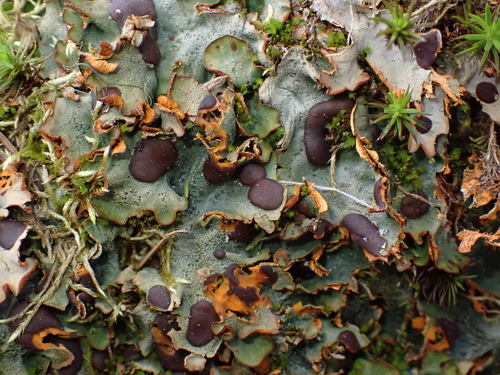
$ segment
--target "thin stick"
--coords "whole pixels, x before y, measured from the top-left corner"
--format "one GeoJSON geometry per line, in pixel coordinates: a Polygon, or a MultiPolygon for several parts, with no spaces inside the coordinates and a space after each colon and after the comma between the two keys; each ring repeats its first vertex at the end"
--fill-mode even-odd
{"type": "MultiPolygon", "coordinates": [[[[14,341],[15,339],[19,337],[30,322],[42,304],[50,298],[60,286],[63,278],[65,276],[66,272],[70,265],[79,255],[82,248],[67,248],[64,252],[64,260],[57,271],[57,275],[53,278],[52,283],[48,279],[47,286],[42,293],[37,295],[37,296],[20,314],[16,315],[15,319],[20,316],[24,316],[25,317],[16,329],[11,335],[7,342],[7,344],[14,341]]],[[[51,276],[53,277],[54,272],[51,272],[51,276]]]]}
{"type": "Polygon", "coordinates": [[[430,206],[439,210],[441,210],[441,208],[439,205],[435,204],[429,200],[417,194],[413,193],[410,192],[406,190],[398,184],[396,184],[396,187],[404,194],[412,197],[416,199],[426,203],[430,206]]]}
{"type": "Polygon", "coordinates": [[[0,141],[5,147],[5,148],[13,154],[17,153],[18,152],[16,148],[15,147],[5,135],[1,132],[0,133],[0,141]]]}
{"type": "Polygon", "coordinates": [[[188,234],[189,232],[187,229],[184,229],[175,231],[169,233],[158,242],[141,260],[136,269],[137,271],[141,269],[154,254],[173,236],[179,234],[188,234]]]}
{"type": "MultiPolygon", "coordinates": [[[[338,193],[342,195],[360,205],[370,209],[374,208],[362,200],[359,199],[339,189],[332,187],[327,187],[316,185],[314,185],[314,189],[321,191],[333,191],[338,193]]],[[[281,184],[286,185],[294,185],[298,186],[300,185],[304,185],[304,183],[302,183],[291,181],[279,181],[281,184]]]]}

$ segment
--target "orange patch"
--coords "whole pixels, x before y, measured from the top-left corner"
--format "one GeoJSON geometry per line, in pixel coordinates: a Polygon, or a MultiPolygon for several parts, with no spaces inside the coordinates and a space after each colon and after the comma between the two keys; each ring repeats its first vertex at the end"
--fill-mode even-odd
{"type": "Polygon", "coordinates": [[[471,251],[473,246],[478,239],[482,238],[489,244],[493,246],[500,246],[500,229],[498,229],[496,233],[492,234],[482,233],[465,229],[458,233],[458,237],[461,242],[458,250],[462,253],[467,253],[471,251]]]}
{"type": "Polygon", "coordinates": [[[160,95],[157,99],[156,105],[160,111],[163,111],[171,113],[181,120],[185,118],[185,114],[180,108],[178,103],[165,95],[160,95]]]}
{"type": "Polygon", "coordinates": [[[156,116],[155,111],[145,102],[143,102],[138,105],[138,108],[141,114],[141,121],[146,124],[150,123],[154,120],[156,116]]]}
{"type": "Polygon", "coordinates": [[[326,201],[319,192],[315,189],[313,187],[314,184],[310,183],[312,184],[308,184],[308,193],[312,198],[313,199],[320,214],[327,211],[328,209],[328,205],[326,201]]]}
{"type": "Polygon", "coordinates": [[[118,138],[111,141],[110,148],[111,146],[111,155],[113,155],[125,152],[127,148],[127,147],[123,139],[122,138],[118,138]]]}
{"type": "Polygon", "coordinates": [[[100,44],[101,50],[100,48],[99,55],[104,58],[108,58],[114,55],[114,52],[112,47],[110,43],[104,42],[101,41],[100,44]]]}
{"type": "Polygon", "coordinates": [[[444,351],[450,349],[450,344],[446,338],[444,330],[439,326],[435,326],[428,329],[425,333],[425,348],[430,351],[444,351]]]}
{"type": "Polygon", "coordinates": [[[68,338],[72,336],[75,331],[66,331],[53,327],[47,328],[39,332],[35,333],[32,337],[32,342],[35,347],[40,350],[46,350],[50,348],[55,348],[59,346],[51,343],[47,343],[43,341],[46,336],[50,335],[54,335],[58,336],[62,338],[68,338]]]}
{"type": "Polygon", "coordinates": [[[425,327],[426,322],[426,318],[423,316],[417,316],[412,319],[412,328],[414,329],[423,331],[425,327]]]}
{"type": "Polygon", "coordinates": [[[0,171],[0,191],[6,190],[7,189],[12,185],[14,173],[12,171],[6,170],[4,171],[0,171]]]}
{"type": "Polygon", "coordinates": [[[449,75],[441,75],[436,72],[433,69],[430,77],[431,81],[436,83],[440,85],[443,90],[447,95],[449,97],[454,101],[455,105],[462,104],[465,102],[460,98],[461,94],[466,92],[465,88],[461,87],[459,88],[459,92],[457,93],[452,86],[458,83],[455,78],[449,75]]]}
{"type": "Polygon", "coordinates": [[[105,104],[111,107],[116,107],[121,110],[123,106],[124,102],[120,95],[116,94],[111,94],[99,100],[101,101],[105,104]]]}
{"type": "Polygon", "coordinates": [[[267,297],[263,298],[260,294],[260,286],[267,280],[267,276],[264,272],[260,272],[261,265],[251,268],[251,273],[247,274],[237,265],[228,266],[228,268],[224,274],[215,274],[209,277],[205,283],[205,295],[213,301],[215,309],[221,316],[228,316],[237,313],[248,315],[254,315],[256,307],[270,306],[270,302],[267,297]]]}

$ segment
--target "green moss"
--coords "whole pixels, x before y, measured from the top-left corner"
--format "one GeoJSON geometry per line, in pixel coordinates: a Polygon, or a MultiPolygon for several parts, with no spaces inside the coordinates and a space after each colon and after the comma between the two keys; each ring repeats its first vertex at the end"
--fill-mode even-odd
{"type": "Polygon", "coordinates": [[[293,38],[293,30],[302,24],[305,24],[305,21],[298,17],[291,17],[284,23],[276,19],[272,18],[266,23],[258,22],[255,23],[256,28],[261,30],[268,34],[269,42],[266,48],[266,53],[271,59],[276,60],[281,57],[282,47],[288,47],[299,44],[303,44],[304,41],[298,41],[293,38]]]}
{"type": "Polygon", "coordinates": [[[380,153],[383,163],[392,174],[392,177],[399,183],[403,185],[410,185],[415,189],[422,187],[422,182],[420,178],[424,171],[423,166],[417,166],[418,160],[416,154],[408,152],[406,144],[399,141],[395,138],[385,139],[384,143],[380,149],[380,153]]]}
{"type": "Polygon", "coordinates": [[[339,112],[339,114],[332,119],[330,123],[325,126],[329,131],[329,137],[333,140],[335,144],[342,144],[342,148],[353,148],[356,143],[356,138],[352,133],[350,129],[350,123],[349,125],[350,117],[348,112],[345,108],[339,112]]]}
{"type": "Polygon", "coordinates": [[[270,358],[272,369],[275,370],[279,369],[284,368],[287,366],[288,361],[286,355],[282,353],[280,353],[276,355],[272,355],[270,358]]]}
{"type": "Polygon", "coordinates": [[[405,356],[408,350],[403,347],[407,344],[407,332],[402,332],[397,343],[393,345],[390,344],[378,337],[370,347],[370,353],[372,357],[377,359],[381,359],[385,361],[393,366],[400,371],[404,371],[409,369],[409,363],[405,360],[405,356]]]}
{"type": "Polygon", "coordinates": [[[285,131],[283,127],[280,127],[274,131],[268,136],[266,140],[273,146],[273,149],[276,148],[277,143],[282,139],[285,133],[285,131]]]}
{"type": "Polygon", "coordinates": [[[301,18],[294,17],[288,20],[283,24],[279,20],[272,18],[264,25],[264,29],[268,34],[271,39],[272,43],[280,43],[286,46],[294,45],[297,42],[293,39],[292,35],[294,28],[304,22],[301,18]]]}
{"type": "Polygon", "coordinates": [[[335,29],[337,30],[331,30],[328,32],[327,45],[329,47],[342,47],[347,45],[347,41],[345,36],[343,32],[340,30],[335,29]]]}

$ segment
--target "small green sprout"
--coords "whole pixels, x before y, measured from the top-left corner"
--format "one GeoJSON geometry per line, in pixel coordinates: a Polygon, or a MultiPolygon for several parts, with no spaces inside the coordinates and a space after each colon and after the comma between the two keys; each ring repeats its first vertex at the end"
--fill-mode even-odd
{"type": "Polygon", "coordinates": [[[483,17],[473,14],[468,15],[467,19],[457,17],[464,25],[471,29],[474,33],[459,36],[458,39],[465,39],[457,45],[460,47],[471,45],[469,48],[459,52],[459,54],[469,53],[470,52],[475,55],[482,51],[483,53],[481,60],[480,68],[483,68],[490,55],[493,57],[497,72],[499,72],[500,62],[499,54],[500,46],[500,24],[499,15],[500,7],[497,7],[492,16],[492,13],[489,4],[486,4],[485,11],[483,17]]]}
{"type": "Polygon", "coordinates": [[[348,110],[342,109],[337,116],[333,117],[329,124],[326,125],[326,127],[329,131],[330,135],[328,136],[337,144],[342,144],[342,147],[346,149],[355,147],[356,142],[356,138],[352,133],[350,129],[348,110]]]}
{"type": "Polygon", "coordinates": [[[277,145],[282,139],[285,134],[285,131],[283,127],[280,127],[274,131],[267,137],[267,141],[274,147],[278,146],[277,145]]]}
{"type": "Polygon", "coordinates": [[[308,194],[309,189],[307,185],[302,185],[300,189],[300,195],[302,198],[307,196],[308,194]]]}
{"type": "Polygon", "coordinates": [[[388,44],[397,44],[402,51],[406,43],[411,43],[423,40],[423,37],[413,31],[414,28],[427,26],[422,24],[416,25],[416,19],[411,18],[412,11],[415,4],[415,0],[412,1],[405,13],[401,6],[395,2],[391,5],[388,1],[384,0],[382,1],[391,15],[391,19],[379,17],[375,17],[374,20],[387,24],[388,28],[378,33],[378,35],[391,35],[388,44]]]}
{"type": "Polygon", "coordinates": [[[369,53],[371,53],[371,49],[368,47],[367,47],[360,51],[359,50],[358,56],[358,60],[364,62],[369,53]]]}
{"type": "Polygon", "coordinates": [[[16,49],[15,44],[8,40],[3,33],[0,33],[0,92],[2,92],[12,88],[12,84],[21,77],[27,78],[34,70],[33,66],[41,62],[43,58],[34,58],[33,55],[35,51],[34,49],[29,53],[29,46],[23,38],[16,49]]]}
{"type": "Polygon", "coordinates": [[[394,127],[399,139],[402,139],[403,126],[416,138],[417,134],[415,126],[421,123],[416,117],[426,115],[415,108],[409,108],[411,100],[411,91],[396,90],[392,90],[388,93],[384,93],[388,104],[374,103],[370,105],[382,109],[384,113],[377,118],[373,123],[376,124],[384,121],[388,121],[378,139],[382,140],[394,127]]]}

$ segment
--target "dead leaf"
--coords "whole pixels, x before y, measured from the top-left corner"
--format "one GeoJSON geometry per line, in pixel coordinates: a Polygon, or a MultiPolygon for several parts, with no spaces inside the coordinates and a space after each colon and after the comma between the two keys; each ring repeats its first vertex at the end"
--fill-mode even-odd
{"type": "Polygon", "coordinates": [[[495,220],[497,216],[500,211],[500,197],[498,197],[495,205],[489,212],[481,216],[480,217],[481,220],[495,220]]]}
{"type": "Polygon", "coordinates": [[[312,184],[308,184],[308,194],[311,196],[315,203],[319,213],[320,214],[324,212],[328,211],[328,205],[326,201],[323,197],[313,186],[314,184],[310,183],[312,184]]]}
{"type": "Polygon", "coordinates": [[[143,102],[138,105],[138,108],[140,112],[140,116],[141,122],[145,124],[149,124],[153,122],[155,120],[156,116],[155,110],[151,108],[146,102],[143,102]]]}
{"type": "MultiPolygon", "coordinates": [[[[385,176],[385,166],[380,162],[380,158],[377,152],[373,148],[372,144],[367,138],[360,135],[357,132],[354,127],[354,118],[355,117],[351,116],[351,128],[353,133],[356,137],[356,150],[360,157],[368,161],[376,171],[385,176]]],[[[351,112],[354,113],[355,109],[351,112]]]]}
{"type": "Polygon", "coordinates": [[[500,229],[498,229],[496,233],[492,234],[484,233],[477,231],[473,231],[465,229],[458,233],[458,237],[461,242],[458,249],[460,253],[467,253],[471,252],[474,244],[482,237],[487,243],[491,245],[500,247],[500,229]]]}
{"type": "Polygon", "coordinates": [[[419,316],[412,318],[412,328],[418,330],[422,330],[425,328],[426,320],[425,316],[419,316]]]}
{"type": "Polygon", "coordinates": [[[455,105],[463,104],[463,100],[459,97],[467,91],[461,86],[459,81],[453,77],[449,75],[441,75],[436,72],[433,69],[430,78],[431,82],[437,83],[441,87],[448,97],[452,99],[455,105]]]}
{"type": "Polygon", "coordinates": [[[474,154],[468,159],[469,163],[473,164],[474,168],[465,170],[461,189],[465,199],[473,196],[473,202],[470,207],[479,207],[487,204],[498,196],[500,185],[500,180],[491,178],[484,166],[485,162],[478,154],[474,154]]]}
{"type": "Polygon", "coordinates": [[[473,304],[474,309],[478,312],[484,315],[487,319],[496,320],[500,314],[500,305],[499,298],[498,294],[487,293],[481,286],[470,279],[466,279],[465,283],[467,287],[467,297],[473,304]]]}
{"type": "Polygon", "coordinates": [[[105,42],[101,41],[100,44],[101,50],[100,48],[99,55],[103,58],[109,58],[114,55],[114,51],[110,43],[105,42]]]}
{"type": "Polygon", "coordinates": [[[163,111],[174,114],[177,118],[181,120],[185,118],[185,114],[184,113],[180,108],[178,103],[164,95],[160,95],[157,99],[156,105],[160,111],[163,111]]]}
{"type": "Polygon", "coordinates": [[[31,194],[26,189],[23,174],[14,172],[7,170],[0,172],[0,218],[7,217],[9,212],[6,208],[13,206],[17,206],[29,212],[29,208],[24,205],[31,200],[31,194]]]}
{"type": "Polygon", "coordinates": [[[337,48],[328,48],[321,51],[323,55],[327,57],[328,61],[333,65],[334,69],[331,71],[322,70],[319,77],[320,82],[327,88],[327,95],[336,95],[346,90],[355,91],[362,85],[370,80],[370,75],[359,68],[358,59],[358,50],[353,46],[348,46],[348,47],[336,49],[337,48]]]}
{"type": "MultiPolygon", "coordinates": [[[[62,338],[68,338],[72,336],[76,331],[67,331],[54,327],[48,327],[38,332],[33,335],[31,340],[33,344],[37,349],[42,350],[46,350],[50,348],[56,348],[61,345],[56,345],[49,342],[44,342],[44,338],[50,335],[58,336],[62,338]]],[[[62,366],[61,367],[67,366],[72,362],[73,358],[70,361],[62,366]]]]}
{"type": "Polygon", "coordinates": [[[287,210],[294,206],[300,199],[301,195],[301,185],[296,185],[287,202],[285,203],[284,210],[287,210]]]}
{"type": "Polygon", "coordinates": [[[119,89],[115,87],[106,87],[106,94],[103,98],[99,99],[102,102],[107,105],[111,107],[116,107],[121,110],[123,106],[124,102],[121,96],[121,93],[119,89]]]}
{"type": "Polygon", "coordinates": [[[113,155],[123,153],[126,151],[127,147],[125,142],[122,137],[118,137],[120,138],[113,139],[110,144],[111,151],[111,155],[113,155]]]}
{"type": "Polygon", "coordinates": [[[84,56],[86,60],[92,68],[96,69],[99,72],[105,74],[111,73],[111,72],[115,71],[118,66],[118,63],[110,63],[106,61],[106,58],[101,57],[83,53],[82,55],[84,56]]]}
{"type": "Polygon", "coordinates": [[[320,246],[313,250],[311,254],[310,260],[308,264],[310,268],[318,277],[322,277],[328,275],[329,273],[328,269],[321,265],[319,262],[323,254],[325,246],[320,246]]]}

